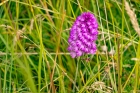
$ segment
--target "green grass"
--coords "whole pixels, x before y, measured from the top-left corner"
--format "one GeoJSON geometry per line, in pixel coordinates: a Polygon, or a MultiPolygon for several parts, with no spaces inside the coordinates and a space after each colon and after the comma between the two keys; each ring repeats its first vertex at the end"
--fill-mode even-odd
{"type": "MultiPolygon", "coordinates": [[[[124,0],[58,0],[2,0],[0,3],[0,93],[139,93],[140,89],[140,80],[139,82],[140,74],[139,72],[140,68],[140,40],[138,35],[134,29],[131,23],[130,18],[126,12],[124,4],[124,0]],[[84,55],[80,57],[72,59],[68,51],[67,52],[69,32],[72,25],[77,16],[84,12],[86,12],[89,11],[97,17],[99,25],[99,34],[98,38],[97,43],[98,50],[95,55],[84,55]],[[104,51],[104,46],[108,48],[104,51]]],[[[136,16],[139,24],[140,24],[140,0],[128,0],[128,2],[135,11],[136,16]]]]}

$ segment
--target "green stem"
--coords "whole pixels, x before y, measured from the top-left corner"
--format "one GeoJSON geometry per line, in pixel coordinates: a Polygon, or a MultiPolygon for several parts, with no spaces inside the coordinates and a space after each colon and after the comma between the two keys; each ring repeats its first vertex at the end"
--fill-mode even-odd
{"type": "Polygon", "coordinates": [[[139,69],[140,63],[139,64],[140,60],[140,38],[139,40],[139,44],[138,44],[136,57],[137,59],[135,65],[136,65],[135,72],[135,78],[136,76],[135,80],[134,89],[133,93],[137,93],[137,91],[139,88],[139,77],[140,79],[139,75],[140,77],[139,73],[140,67],[139,69]]]}

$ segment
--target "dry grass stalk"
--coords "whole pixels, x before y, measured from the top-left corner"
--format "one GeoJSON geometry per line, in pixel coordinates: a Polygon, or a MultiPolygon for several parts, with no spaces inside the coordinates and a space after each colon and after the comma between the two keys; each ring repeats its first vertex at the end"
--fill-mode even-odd
{"type": "Polygon", "coordinates": [[[96,92],[99,91],[97,92],[108,93],[112,93],[112,88],[107,86],[106,86],[104,82],[96,81],[98,82],[95,82],[89,86],[87,86],[87,88],[88,92],[93,93],[95,93],[96,90],[96,92]]]}
{"type": "Polygon", "coordinates": [[[127,1],[125,0],[125,8],[127,12],[128,16],[129,15],[131,22],[133,26],[133,27],[140,37],[140,30],[139,25],[137,20],[136,15],[133,10],[132,11],[127,1]]]}
{"type": "Polygon", "coordinates": [[[15,44],[16,46],[17,41],[21,39],[21,37],[24,37],[22,36],[26,29],[25,30],[26,26],[26,25],[20,30],[16,31],[16,35],[15,35],[13,43],[15,47],[15,44]]]}

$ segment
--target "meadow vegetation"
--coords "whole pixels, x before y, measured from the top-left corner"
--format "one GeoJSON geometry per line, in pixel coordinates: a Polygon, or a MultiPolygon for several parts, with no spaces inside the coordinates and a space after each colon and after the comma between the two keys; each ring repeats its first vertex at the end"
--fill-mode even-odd
{"type": "Polygon", "coordinates": [[[140,30],[139,26],[140,22],[140,0],[1,0],[0,3],[0,93],[139,93],[140,91],[140,48],[140,30]],[[98,29],[99,33],[97,42],[97,51],[95,55],[86,54],[76,58],[72,58],[67,50],[68,46],[68,41],[70,29],[74,22],[77,16],[84,12],[90,12],[95,15],[98,21],[99,28],[98,29]]]}

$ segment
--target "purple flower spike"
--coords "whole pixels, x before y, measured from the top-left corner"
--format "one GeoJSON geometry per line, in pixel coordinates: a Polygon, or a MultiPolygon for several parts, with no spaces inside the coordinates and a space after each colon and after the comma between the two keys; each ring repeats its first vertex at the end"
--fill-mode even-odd
{"type": "Polygon", "coordinates": [[[95,42],[97,40],[98,32],[98,25],[97,20],[94,15],[89,12],[85,12],[83,13],[79,16],[77,18],[72,27],[70,31],[70,35],[68,41],[69,42],[68,51],[69,51],[72,58],[78,57],[83,55],[84,54],[95,54],[96,50],[97,50],[95,42]]]}

